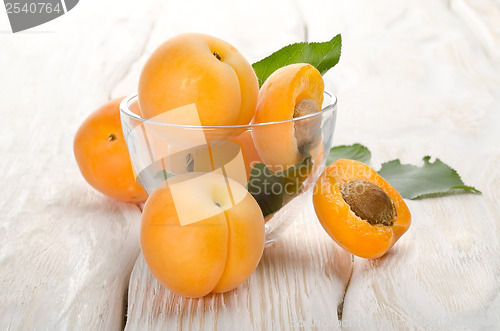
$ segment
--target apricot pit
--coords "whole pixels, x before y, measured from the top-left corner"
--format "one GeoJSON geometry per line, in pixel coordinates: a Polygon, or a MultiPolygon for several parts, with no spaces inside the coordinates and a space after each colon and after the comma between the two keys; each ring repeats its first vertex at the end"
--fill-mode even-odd
{"type": "Polygon", "coordinates": [[[397,213],[391,200],[387,194],[380,188],[374,184],[365,180],[352,180],[342,184],[340,191],[344,200],[355,214],[362,219],[373,225],[378,224],[389,226],[393,225],[394,219],[397,213]]]}
{"type": "MultiPolygon", "coordinates": [[[[319,137],[318,132],[320,128],[321,124],[321,118],[314,118],[308,120],[298,121],[294,123],[294,132],[297,143],[299,150],[302,154],[306,154],[306,149],[310,149],[315,146],[318,141],[317,137],[319,137]]],[[[294,110],[293,118],[297,118],[320,112],[314,101],[308,98],[304,98],[297,103],[294,110]]]]}

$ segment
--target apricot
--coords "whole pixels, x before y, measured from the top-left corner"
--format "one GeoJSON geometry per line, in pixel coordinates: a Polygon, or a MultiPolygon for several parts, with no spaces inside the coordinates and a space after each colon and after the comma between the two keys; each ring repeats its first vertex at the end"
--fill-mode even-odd
{"type": "MultiPolygon", "coordinates": [[[[324,86],[322,77],[318,70],[309,64],[299,63],[282,67],[271,74],[264,83],[259,92],[257,106],[253,123],[264,123],[289,120],[316,112],[322,109],[324,86]]],[[[273,124],[255,127],[253,133],[256,148],[265,164],[273,171],[285,170],[301,161],[318,142],[320,119],[315,118],[273,124]]]]}
{"type": "Polygon", "coordinates": [[[234,289],[246,280],[253,272],[257,266],[263,253],[265,232],[263,216],[258,204],[242,185],[231,179],[215,173],[197,173],[193,172],[172,177],[165,182],[165,186],[154,191],[145,204],[142,217],[140,239],[142,251],[146,262],[155,278],[173,292],[183,297],[201,297],[211,292],[219,293],[234,289]]]}
{"type": "Polygon", "coordinates": [[[257,151],[251,132],[248,130],[237,136],[231,139],[231,141],[237,143],[241,150],[244,162],[247,179],[248,180],[252,169],[254,165],[258,163],[262,163],[262,159],[257,151]]]}
{"type": "MultiPolygon", "coordinates": [[[[141,110],[145,118],[152,118],[170,110],[186,105],[195,104],[201,125],[211,126],[248,124],[254,115],[258,91],[258,81],[252,67],[238,50],[228,43],[212,36],[201,34],[190,33],[176,36],[166,41],[155,50],[145,64],[139,79],[138,97],[141,110]]],[[[199,123],[184,123],[188,124],[199,125],[199,123]]]]}
{"type": "Polygon", "coordinates": [[[370,167],[358,161],[342,159],[336,161],[326,168],[317,181],[313,195],[313,204],[320,223],[333,240],[345,249],[355,255],[366,258],[377,258],[384,255],[408,229],[411,223],[411,214],[406,204],[399,193],[370,167]]]}
{"type": "Polygon", "coordinates": [[[130,202],[141,202],[147,200],[147,194],[143,187],[136,182],[121,125],[119,106],[124,97],[107,102],[86,118],[79,128],[74,138],[74,155],[82,175],[89,184],[101,193],[118,200],[130,202]]]}
{"type": "MultiPolygon", "coordinates": [[[[155,164],[153,172],[157,173],[161,171],[169,176],[182,174],[190,172],[215,172],[235,180],[241,184],[246,185],[248,181],[247,164],[250,161],[245,161],[245,154],[248,159],[247,146],[240,141],[224,140],[222,141],[210,141],[205,144],[195,145],[193,147],[185,146],[168,146],[164,148],[168,153],[160,161],[155,164]],[[161,169],[157,169],[160,165],[161,169]]],[[[158,175],[160,180],[165,176],[158,175]]]]}

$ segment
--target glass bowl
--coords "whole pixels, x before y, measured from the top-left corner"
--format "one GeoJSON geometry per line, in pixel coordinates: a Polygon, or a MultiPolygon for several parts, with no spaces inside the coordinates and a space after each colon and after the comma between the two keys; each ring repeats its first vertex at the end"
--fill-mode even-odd
{"type": "MultiPolygon", "coordinates": [[[[325,91],[322,110],[316,113],[283,121],[245,125],[222,126],[183,125],[174,114],[178,109],[184,118],[186,114],[191,114],[190,123],[196,116],[196,108],[193,104],[165,113],[173,116],[166,119],[146,119],[141,117],[137,94],[127,97],[121,102],[120,109],[122,127],[136,178],[149,195],[174,177],[181,178],[201,178],[204,174],[215,173],[226,180],[228,191],[236,181],[255,198],[261,208],[265,219],[266,245],[273,243],[293,220],[301,215],[311,194],[315,182],[324,169],[326,157],[332,145],[336,116],[337,98],[331,93],[325,91]]],[[[181,199],[188,202],[192,209],[197,209],[197,202],[196,192],[180,189],[181,199]]],[[[194,219],[183,219],[179,222],[194,222],[194,219]]],[[[180,218],[182,213],[177,209],[180,218]]]]}

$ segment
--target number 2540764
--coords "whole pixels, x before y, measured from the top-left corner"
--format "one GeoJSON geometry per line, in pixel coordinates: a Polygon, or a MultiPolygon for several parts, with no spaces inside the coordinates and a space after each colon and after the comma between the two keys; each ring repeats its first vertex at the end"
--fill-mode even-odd
{"type": "Polygon", "coordinates": [[[54,12],[59,13],[64,10],[61,7],[60,2],[53,6],[51,3],[39,2],[34,2],[30,3],[23,3],[25,4],[17,3],[6,3],[6,10],[7,14],[30,13],[45,13],[50,14],[54,12]]]}

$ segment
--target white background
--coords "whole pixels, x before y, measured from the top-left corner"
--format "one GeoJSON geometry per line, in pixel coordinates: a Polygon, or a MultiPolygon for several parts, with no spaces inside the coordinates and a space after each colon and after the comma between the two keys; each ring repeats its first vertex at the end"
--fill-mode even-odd
{"type": "Polygon", "coordinates": [[[500,2],[492,0],[336,1],[100,1],[82,0],[73,10],[58,19],[22,33],[11,34],[6,13],[0,15],[0,329],[90,329],[201,328],[242,329],[353,328],[493,329],[500,327],[500,245],[500,2]],[[252,277],[235,291],[198,300],[179,299],[155,282],[139,254],[138,233],[141,209],[136,205],[115,202],[92,189],[82,178],[73,157],[72,140],[79,125],[88,114],[109,99],[135,92],[140,69],[148,55],[164,40],[176,34],[187,31],[210,33],[235,45],[252,63],[285,45],[299,41],[324,41],[341,32],[343,40],[342,56],[338,65],[324,76],[327,88],[338,96],[339,107],[334,144],[363,143],[372,150],[372,166],[395,158],[418,165],[424,155],[437,157],[457,169],[465,183],[481,189],[483,195],[463,195],[408,202],[414,220],[410,229],[384,258],[373,261],[355,258],[340,249],[321,228],[309,204],[306,217],[297,220],[277,243],[266,250],[260,265],[252,277]],[[343,301],[342,322],[337,319],[337,306],[343,301]]]}

